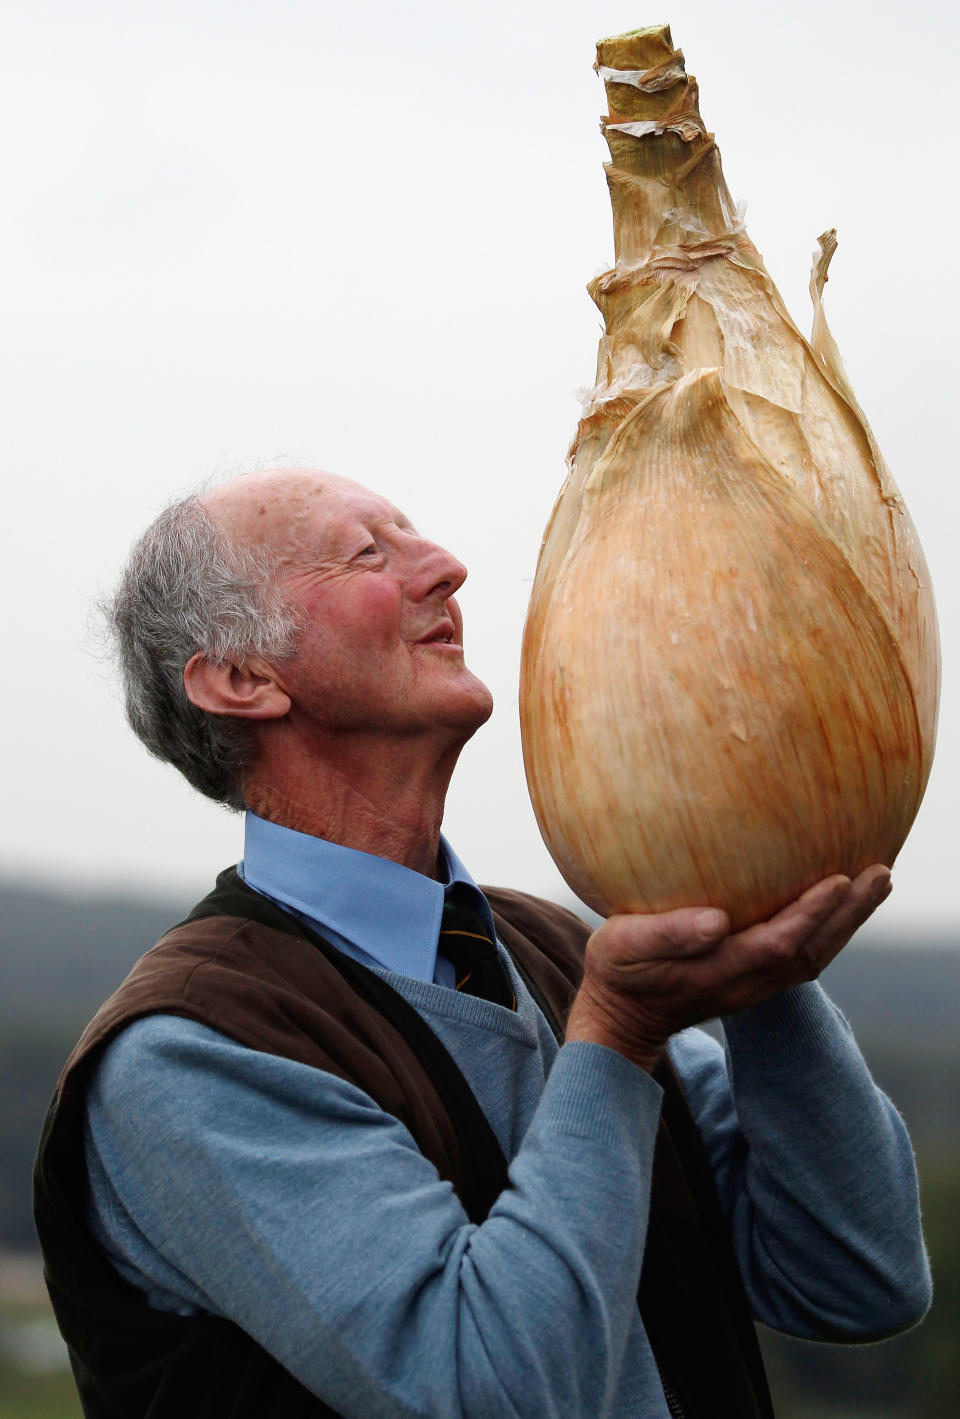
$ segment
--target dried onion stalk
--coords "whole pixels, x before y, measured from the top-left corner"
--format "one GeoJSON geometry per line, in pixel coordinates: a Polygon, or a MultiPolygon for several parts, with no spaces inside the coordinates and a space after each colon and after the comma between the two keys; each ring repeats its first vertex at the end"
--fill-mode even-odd
{"type": "Polygon", "coordinates": [[[809,342],[795,327],[729,199],[715,142],[700,120],[696,87],[664,26],[600,42],[597,59],[611,111],[603,125],[612,160],[606,169],[614,216],[616,265],[588,287],[605,320],[597,375],[571,448],[568,475],[545,534],[525,628],[521,677],[521,722],[527,779],[542,834],[561,872],[578,896],[600,912],[661,910],[708,901],[726,907],[738,927],[766,917],[822,876],[894,861],[916,814],[933,760],[939,680],[939,652],[933,596],[917,535],[848,382],[823,314],[821,296],[836,237],[827,232],[811,280],[815,324],[809,342]]]}

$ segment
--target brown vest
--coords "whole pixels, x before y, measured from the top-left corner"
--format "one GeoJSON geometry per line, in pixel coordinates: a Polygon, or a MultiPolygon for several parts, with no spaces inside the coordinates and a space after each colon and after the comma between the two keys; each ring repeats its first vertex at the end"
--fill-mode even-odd
{"type": "MultiPolygon", "coordinates": [[[[418,1013],[379,976],[332,947],[323,938],[252,890],[230,869],[184,923],[174,928],[137,965],[88,1026],[64,1069],[42,1136],[35,1175],[35,1211],[51,1297],[68,1346],[85,1413],[98,1419],[165,1419],[200,1413],[207,1419],[325,1419],[333,1413],[234,1324],[206,1315],[181,1317],[155,1311],[109,1265],[86,1229],[82,1125],[85,1082],[108,1042],[132,1020],[151,1013],[171,1013],[196,1020],[247,1046],[330,1072],[360,1087],[403,1123],[442,1177],[452,1182],[471,1220],[480,1223],[506,1183],[506,1161],[460,1070],[418,1013]]],[[[661,1077],[683,1158],[662,1125],[657,1147],[651,1227],[641,1293],[643,1316],[669,1391],[682,1395],[678,1414],[712,1414],[719,1393],[737,1397],[723,1412],[751,1418],[772,1414],[751,1323],[699,1139],[671,1069],[661,1077]],[[692,1352],[677,1323],[700,1304],[712,1341],[692,1352]],[[681,1293],[676,1275],[682,1257],[681,1293]],[[700,1392],[713,1398],[704,1409],[700,1392]]],[[[563,909],[520,893],[485,889],[500,938],[543,1012],[559,1032],[578,984],[588,928],[563,909]]]]}

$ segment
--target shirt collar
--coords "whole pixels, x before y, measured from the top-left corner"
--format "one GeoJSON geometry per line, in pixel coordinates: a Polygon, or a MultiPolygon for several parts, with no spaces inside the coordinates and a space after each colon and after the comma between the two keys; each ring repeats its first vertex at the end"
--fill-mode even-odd
{"type": "Polygon", "coordinates": [[[245,816],[245,841],[240,873],[248,885],[295,913],[358,956],[402,974],[426,981],[434,980],[438,939],[445,891],[460,883],[472,890],[476,906],[494,932],[489,906],[473,879],[444,837],[440,838],[439,868],[443,881],[427,877],[390,860],[355,850],[268,821],[248,811],[245,816]]]}

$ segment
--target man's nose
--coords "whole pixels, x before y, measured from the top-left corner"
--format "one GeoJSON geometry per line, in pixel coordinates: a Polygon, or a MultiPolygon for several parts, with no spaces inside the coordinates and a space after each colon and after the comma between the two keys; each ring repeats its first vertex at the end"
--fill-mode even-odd
{"type": "Polygon", "coordinates": [[[454,595],[466,579],[467,569],[453,554],[436,544],[420,538],[414,558],[414,566],[410,588],[411,594],[417,598],[436,597],[445,600],[454,595]]]}

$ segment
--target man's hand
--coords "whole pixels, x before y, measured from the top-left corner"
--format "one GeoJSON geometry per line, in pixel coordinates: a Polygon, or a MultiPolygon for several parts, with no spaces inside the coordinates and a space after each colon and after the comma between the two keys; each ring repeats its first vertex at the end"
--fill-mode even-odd
{"type": "Polygon", "coordinates": [[[656,915],[624,915],[608,918],[587,943],[584,978],[567,1022],[566,1039],[604,1043],[651,1071],[667,1038],[681,1029],[721,1015],[733,1014],[800,982],[815,979],[891,891],[890,870],[880,865],[868,868],[853,881],[840,875],[818,883],[771,919],[730,935],[728,915],[714,908],[684,909],[656,915]]]}

